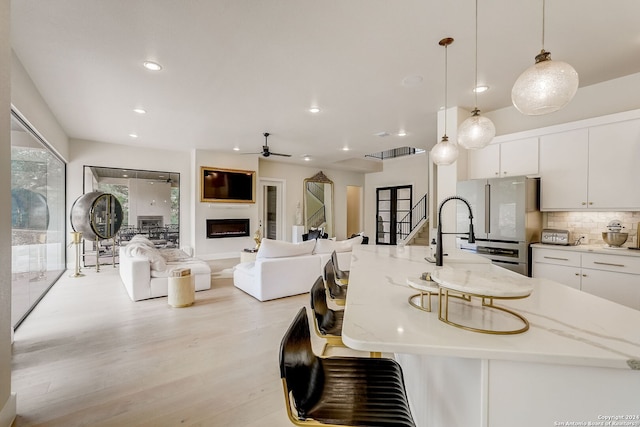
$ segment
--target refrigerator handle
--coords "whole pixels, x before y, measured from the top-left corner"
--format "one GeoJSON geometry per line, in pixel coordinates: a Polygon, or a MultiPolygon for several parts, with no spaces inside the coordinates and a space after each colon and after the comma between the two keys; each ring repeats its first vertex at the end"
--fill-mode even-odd
{"type": "Polygon", "coordinates": [[[490,209],[491,187],[492,186],[488,183],[486,184],[485,185],[485,218],[484,216],[485,223],[484,232],[488,234],[491,233],[490,209]]]}

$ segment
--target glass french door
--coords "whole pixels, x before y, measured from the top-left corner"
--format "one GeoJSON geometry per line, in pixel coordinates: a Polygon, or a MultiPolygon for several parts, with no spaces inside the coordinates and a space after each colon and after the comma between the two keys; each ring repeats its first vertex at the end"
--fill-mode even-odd
{"type": "Polygon", "coordinates": [[[398,223],[410,214],[412,203],[412,185],[378,188],[376,192],[376,215],[377,221],[376,244],[386,244],[393,245],[397,244],[398,236],[398,223]]]}
{"type": "Polygon", "coordinates": [[[275,240],[284,240],[285,236],[284,221],[284,195],[283,182],[279,180],[262,179],[260,182],[261,192],[261,213],[260,220],[262,228],[263,237],[275,240]]]}

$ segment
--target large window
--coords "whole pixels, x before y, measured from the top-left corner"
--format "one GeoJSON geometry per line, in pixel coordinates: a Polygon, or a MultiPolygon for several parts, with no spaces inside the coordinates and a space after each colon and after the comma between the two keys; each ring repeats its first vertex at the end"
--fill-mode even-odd
{"type": "Polygon", "coordinates": [[[101,265],[118,262],[118,248],[127,244],[132,237],[137,234],[146,235],[157,247],[168,248],[179,248],[180,188],[180,174],[175,172],[138,170],[93,166],[84,166],[84,177],[83,188],[85,193],[96,191],[113,194],[121,204],[123,212],[122,226],[114,241],[106,240],[99,242],[85,241],[83,248],[84,267],[94,267],[97,260],[101,265]]]}
{"type": "Polygon", "coordinates": [[[64,271],[66,263],[65,256],[65,164],[46,146],[44,142],[16,113],[12,112],[11,133],[12,256],[12,323],[16,328],[64,271]]]}

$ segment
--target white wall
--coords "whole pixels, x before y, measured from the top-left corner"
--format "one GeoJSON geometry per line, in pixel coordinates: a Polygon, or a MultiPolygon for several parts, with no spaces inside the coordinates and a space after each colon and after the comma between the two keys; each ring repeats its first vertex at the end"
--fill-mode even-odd
{"type": "MultiPolygon", "coordinates": [[[[258,157],[253,155],[243,155],[201,150],[193,150],[192,155],[192,178],[193,216],[192,229],[194,246],[196,255],[203,258],[217,258],[238,257],[243,248],[251,248],[255,246],[252,236],[259,223],[259,214],[257,203],[208,203],[200,202],[200,170],[201,166],[232,169],[258,171],[258,157]],[[233,219],[249,218],[251,235],[247,237],[224,238],[206,239],[206,219],[233,219]]],[[[256,187],[260,175],[256,175],[256,187]]]]}
{"type": "Polygon", "coordinates": [[[385,160],[383,162],[383,172],[366,173],[364,191],[364,226],[365,234],[370,237],[370,244],[375,244],[376,232],[376,189],[382,187],[409,185],[413,185],[413,202],[414,204],[425,194],[429,192],[429,161],[427,153],[414,155],[385,160]]]}
{"type": "Polygon", "coordinates": [[[9,427],[15,416],[15,396],[11,394],[11,245],[11,223],[10,214],[11,200],[10,196],[11,180],[10,172],[11,168],[10,111],[11,100],[10,75],[11,52],[10,45],[10,0],[0,0],[0,184],[0,216],[0,427],[9,427]]]}
{"type": "Polygon", "coordinates": [[[13,107],[50,146],[60,157],[66,161],[70,159],[68,138],[64,131],[42,97],[17,56],[12,51],[11,64],[11,102],[13,107]]]}
{"type": "Polygon", "coordinates": [[[335,235],[338,240],[344,240],[347,236],[347,186],[365,186],[365,177],[363,173],[296,165],[260,160],[260,178],[284,179],[286,183],[285,203],[286,235],[285,240],[291,241],[291,232],[295,221],[297,202],[303,207],[303,185],[304,179],[309,178],[321,171],[334,183],[334,215],[335,235]]]}
{"type": "Polygon", "coordinates": [[[129,179],[130,199],[136,203],[130,203],[128,222],[130,226],[138,226],[138,216],[163,216],[163,225],[170,224],[171,210],[171,184],[166,182],[160,182],[152,180],[140,179],[129,179]]]}

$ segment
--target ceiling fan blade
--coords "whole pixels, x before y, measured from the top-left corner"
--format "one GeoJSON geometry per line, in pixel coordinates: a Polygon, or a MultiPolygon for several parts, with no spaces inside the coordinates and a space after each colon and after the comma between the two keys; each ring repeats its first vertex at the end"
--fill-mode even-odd
{"type": "Polygon", "coordinates": [[[242,152],[244,153],[240,153],[238,154],[248,155],[248,154],[252,155],[263,154],[263,152],[242,152]]]}
{"type": "Polygon", "coordinates": [[[287,157],[291,157],[291,155],[289,154],[285,154],[270,152],[270,155],[273,155],[287,157]]]}

